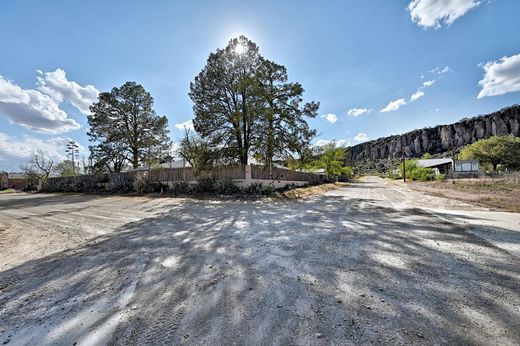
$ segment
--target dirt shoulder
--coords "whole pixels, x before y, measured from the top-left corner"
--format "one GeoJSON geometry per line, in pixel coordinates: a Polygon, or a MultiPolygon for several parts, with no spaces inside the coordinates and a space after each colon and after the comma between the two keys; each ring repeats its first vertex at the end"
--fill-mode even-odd
{"type": "Polygon", "coordinates": [[[446,181],[424,182],[407,182],[406,186],[414,190],[430,195],[442,197],[461,201],[492,209],[513,212],[520,212],[520,183],[496,180],[455,180],[454,183],[451,179],[446,181]]]}
{"type": "Polygon", "coordinates": [[[318,185],[312,186],[308,186],[300,187],[281,192],[277,192],[275,197],[282,199],[293,199],[307,197],[320,194],[342,187],[348,186],[348,183],[339,182],[337,183],[329,183],[318,185]]]}

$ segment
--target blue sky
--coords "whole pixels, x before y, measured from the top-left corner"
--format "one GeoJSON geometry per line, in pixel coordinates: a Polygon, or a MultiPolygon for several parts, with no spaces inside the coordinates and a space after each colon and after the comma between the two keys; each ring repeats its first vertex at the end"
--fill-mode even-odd
{"type": "Polygon", "coordinates": [[[64,142],[71,138],[88,147],[86,112],[98,91],[107,91],[130,80],[140,83],[154,96],[156,113],[168,115],[172,139],[179,139],[183,132],[175,126],[193,118],[192,105],[188,96],[189,84],[203,67],[210,52],[225,46],[230,39],[242,34],[257,42],[264,56],[288,67],[290,80],[301,82],[306,91],[304,98],[321,102],[319,117],[309,122],[320,132],[315,142],[334,140],[352,144],[427,126],[454,122],[464,117],[488,113],[520,101],[520,26],[514,14],[520,14],[520,0],[475,0],[269,1],[43,1],[3,0],[0,7],[0,170],[15,171],[38,148],[59,160],[64,158],[64,142]]]}

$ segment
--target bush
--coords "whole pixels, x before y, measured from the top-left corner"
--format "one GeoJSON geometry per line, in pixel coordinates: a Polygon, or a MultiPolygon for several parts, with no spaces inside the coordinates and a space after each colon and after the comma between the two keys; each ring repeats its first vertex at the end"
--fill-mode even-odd
{"type": "Polygon", "coordinates": [[[265,184],[256,182],[255,183],[251,183],[251,185],[246,187],[244,190],[245,193],[251,195],[269,195],[273,194],[275,190],[273,186],[269,184],[265,184]]]}
{"type": "Polygon", "coordinates": [[[236,193],[240,190],[233,184],[233,179],[228,177],[225,177],[224,179],[216,181],[214,185],[214,187],[215,191],[219,194],[226,195],[231,195],[236,193]]]}
{"type": "Polygon", "coordinates": [[[410,172],[410,179],[416,181],[422,181],[420,182],[426,181],[430,181],[435,179],[435,174],[434,172],[431,168],[417,167],[415,169],[410,172]]]}
{"type": "Polygon", "coordinates": [[[117,175],[110,175],[111,187],[111,191],[118,192],[124,192],[133,190],[140,193],[144,192],[148,190],[148,182],[145,176],[141,174],[137,174],[134,181],[130,183],[131,185],[129,190],[127,185],[126,187],[126,182],[117,175]]]}
{"type": "Polygon", "coordinates": [[[445,174],[437,174],[435,177],[436,180],[440,181],[445,180],[445,174]]]}
{"type": "MultiPolygon", "coordinates": [[[[432,168],[418,167],[415,160],[407,160],[405,164],[406,171],[406,175],[407,179],[414,181],[428,181],[435,180],[435,174],[432,168]]],[[[403,166],[401,163],[400,171],[400,175],[403,176],[403,166]]]]}
{"type": "Polygon", "coordinates": [[[189,192],[190,186],[188,182],[180,181],[182,182],[175,182],[173,183],[173,187],[171,188],[171,192],[174,194],[186,194],[189,192]]]}
{"type": "Polygon", "coordinates": [[[199,193],[210,193],[214,191],[214,181],[212,178],[206,177],[202,177],[204,178],[199,178],[196,184],[190,186],[190,192],[199,193]]]}

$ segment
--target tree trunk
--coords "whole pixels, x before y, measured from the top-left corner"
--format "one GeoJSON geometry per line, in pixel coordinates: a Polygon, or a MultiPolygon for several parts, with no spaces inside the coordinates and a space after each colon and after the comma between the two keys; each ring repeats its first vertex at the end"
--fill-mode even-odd
{"type": "Polygon", "coordinates": [[[138,150],[137,148],[133,148],[132,151],[132,156],[133,154],[132,160],[133,168],[136,169],[139,167],[139,163],[138,150]]]}

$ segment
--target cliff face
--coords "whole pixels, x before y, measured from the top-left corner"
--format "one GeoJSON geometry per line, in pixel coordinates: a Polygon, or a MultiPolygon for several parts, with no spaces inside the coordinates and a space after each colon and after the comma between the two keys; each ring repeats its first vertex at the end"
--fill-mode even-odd
{"type": "Polygon", "coordinates": [[[407,157],[419,157],[426,153],[434,154],[449,151],[453,148],[457,150],[480,139],[484,139],[493,136],[501,136],[511,134],[515,136],[520,136],[520,105],[515,105],[490,114],[463,120],[453,124],[415,130],[404,134],[381,138],[347,148],[347,156],[352,164],[361,161],[375,161],[385,159],[401,158],[401,150],[403,146],[407,157]]]}

